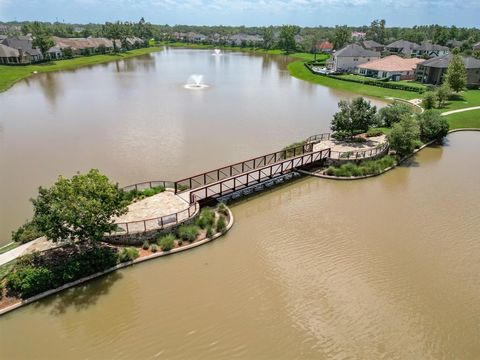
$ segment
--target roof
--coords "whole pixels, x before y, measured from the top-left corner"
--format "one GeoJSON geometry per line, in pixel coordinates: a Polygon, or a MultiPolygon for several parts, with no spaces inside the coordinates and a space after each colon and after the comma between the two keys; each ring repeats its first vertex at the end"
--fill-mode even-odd
{"type": "Polygon", "coordinates": [[[0,45],[0,57],[19,57],[19,52],[17,49],[1,44],[0,45]]]}
{"type": "Polygon", "coordinates": [[[374,70],[389,72],[393,72],[398,71],[398,72],[411,71],[415,69],[418,64],[423,62],[425,60],[416,58],[411,58],[405,59],[395,55],[391,55],[384,58],[372,61],[358,66],[358,68],[374,70]]]}
{"type": "Polygon", "coordinates": [[[477,43],[473,45],[473,49],[478,50],[480,50],[480,42],[477,43]]]}
{"type": "MultiPolygon", "coordinates": [[[[435,68],[441,68],[446,69],[452,60],[454,55],[450,54],[444,56],[433,58],[422,63],[422,67],[423,66],[435,68]]],[[[472,57],[462,57],[464,64],[466,69],[480,69],[480,60],[476,59],[472,57]]]]}
{"type": "Polygon", "coordinates": [[[380,53],[373,51],[367,50],[357,44],[350,44],[339,50],[335,53],[335,57],[380,57],[380,53]]]}
{"type": "Polygon", "coordinates": [[[362,41],[363,48],[369,49],[374,48],[383,47],[385,46],[373,40],[366,40],[362,41]]]}
{"type": "MultiPolygon", "coordinates": [[[[101,46],[105,46],[107,48],[113,48],[113,41],[109,39],[105,38],[68,38],[52,37],[53,41],[54,41],[55,45],[61,48],[71,48],[75,50],[85,49],[90,48],[97,48],[101,46]]],[[[117,39],[117,46],[119,43],[117,39]]]]}
{"type": "Polygon", "coordinates": [[[416,46],[420,46],[417,44],[409,41],[403,40],[398,40],[390,44],[386,45],[386,48],[405,49],[411,49],[416,46]]]}
{"type": "Polygon", "coordinates": [[[14,37],[8,37],[3,40],[2,39],[2,44],[6,45],[15,49],[20,50],[20,49],[25,51],[33,49],[32,48],[32,41],[28,40],[24,38],[14,37]]]}
{"type": "Polygon", "coordinates": [[[333,48],[333,44],[328,41],[324,41],[316,45],[316,48],[320,50],[332,50],[333,48]]]}
{"type": "Polygon", "coordinates": [[[425,43],[425,44],[413,46],[413,50],[428,51],[449,51],[449,49],[448,47],[436,44],[425,43]]]}

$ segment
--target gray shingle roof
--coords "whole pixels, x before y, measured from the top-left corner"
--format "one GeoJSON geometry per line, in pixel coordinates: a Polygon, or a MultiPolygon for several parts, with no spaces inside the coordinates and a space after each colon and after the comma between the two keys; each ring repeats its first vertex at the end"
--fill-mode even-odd
{"type": "Polygon", "coordinates": [[[16,49],[20,51],[20,49],[25,51],[33,49],[32,48],[32,41],[30,41],[26,39],[15,37],[8,37],[2,41],[2,45],[3,44],[16,49]]]}
{"type": "Polygon", "coordinates": [[[0,57],[19,57],[19,52],[18,50],[2,44],[0,44],[0,57]]]}
{"type": "Polygon", "coordinates": [[[363,47],[357,44],[350,44],[339,50],[335,53],[336,58],[337,57],[380,57],[380,53],[377,52],[364,49],[363,47]]]}
{"type": "Polygon", "coordinates": [[[418,45],[413,47],[414,50],[427,51],[448,51],[449,49],[448,47],[440,45],[425,43],[427,44],[418,45]]]}
{"type": "Polygon", "coordinates": [[[405,49],[411,49],[416,46],[420,46],[417,44],[409,41],[403,40],[398,40],[390,44],[386,45],[386,48],[405,49]]]}
{"type": "Polygon", "coordinates": [[[385,46],[375,41],[371,40],[366,40],[362,42],[363,46],[367,49],[380,47],[384,47],[385,46]]]}
{"type": "MultiPolygon", "coordinates": [[[[427,60],[421,64],[423,66],[437,68],[447,68],[451,61],[454,55],[450,54],[444,56],[433,58],[429,60],[427,60]]],[[[476,59],[472,57],[462,57],[462,59],[465,65],[466,69],[480,69],[480,60],[476,59]]]]}

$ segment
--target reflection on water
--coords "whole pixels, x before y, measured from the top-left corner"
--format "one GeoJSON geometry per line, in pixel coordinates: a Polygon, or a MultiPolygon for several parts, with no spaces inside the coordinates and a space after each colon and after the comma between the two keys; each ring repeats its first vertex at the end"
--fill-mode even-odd
{"type": "Polygon", "coordinates": [[[416,166],[402,166],[380,177],[350,182],[305,178],[242,201],[232,206],[236,224],[226,236],[195,250],[145,263],[122,271],[119,279],[104,278],[94,283],[84,292],[63,294],[1,317],[0,346],[4,358],[77,359],[134,358],[207,359],[476,359],[480,353],[478,326],[480,322],[480,244],[478,240],[480,229],[480,159],[469,155],[480,150],[480,133],[457,133],[449,136],[450,146],[441,152],[441,148],[426,149],[415,157],[416,166]],[[76,294],[85,302],[104,286],[108,289],[83,311],[76,310],[76,294]],[[53,347],[45,345],[45,339],[61,339],[53,347]],[[57,310],[55,304],[64,297],[67,305],[57,310]]]}
{"type": "Polygon", "coordinates": [[[312,134],[328,130],[330,118],[336,110],[339,99],[350,96],[319,86],[312,86],[289,76],[286,71],[287,57],[226,53],[221,56],[212,56],[210,51],[167,49],[161,52],[123,61],[118,61],[67,71],[39,74],[17,84],[7,92],[0,94],[1,121],[4,127],[0,163],[5,170],[0,175],[0,244],[8,243],[11,231],[31,216],[31,206],[27,199],[34,196],[39,185],[49,186],[60,173],[67,176],[96,167],[122,185],[153,179],[173,180],[273,151],[312,134]],[[205,91],[187,91],[183,87],[190,74],[202,74],[210,87],[205,91]]]}

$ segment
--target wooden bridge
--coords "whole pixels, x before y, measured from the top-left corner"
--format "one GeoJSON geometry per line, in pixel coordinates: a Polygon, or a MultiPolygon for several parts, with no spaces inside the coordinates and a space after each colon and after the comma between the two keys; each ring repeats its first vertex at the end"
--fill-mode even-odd
{"type": "Polygon", "coordinates": [[[330,157],[330,149],[326,149],[313,151],[313,143],[306,143],[306,144],[292,148],[254,158],[246,161],[240,162],[197,175],[177,181],[175,184],[175,193],[180,196],[191,204],[219,198],[232,194],[234,198],[240,191],[244,195],[269,187],[276,183],[282,182],[291,177],[285,175],[293,173],[296,169],[321,162],[330,157]]]}

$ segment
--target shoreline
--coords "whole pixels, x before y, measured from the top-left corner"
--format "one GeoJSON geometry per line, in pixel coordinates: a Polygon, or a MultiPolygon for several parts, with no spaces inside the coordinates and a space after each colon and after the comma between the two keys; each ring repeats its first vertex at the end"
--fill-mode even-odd
{"type": "Polygon", "coordinates": [[[63,285],[57,288],[49,290],[26,299],[14,303],[0,309],[0,317],[15,310],[28,305],[51,295],[53,295],[68,289],[101,277],[114,272],[118,270],[133,266],[144,262],[158,258],[172,255],[196,248],[209,243],[227,234],[234,224],[234,218],[230,208],[227,207],[229,220],[224,232],[219,232],[208,238],[182,246],[173,249],[169,251],[161,251],[142,257],[140,257],[132,261],[118,264],[113,267],[103,271],[74,281],[63,285]]]}

